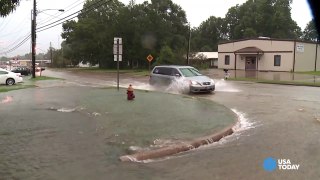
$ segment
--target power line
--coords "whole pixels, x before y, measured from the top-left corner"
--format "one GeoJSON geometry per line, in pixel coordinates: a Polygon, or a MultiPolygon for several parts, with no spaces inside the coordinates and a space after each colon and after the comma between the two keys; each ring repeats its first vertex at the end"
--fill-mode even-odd
{"type": "Polygon", "coordinates": [[[25,27],[23,26],[29,21],[24,20],[27,18],[25,18],[23,19],[22,20],[14,29],[13,27],[14,31],[16,28],[17,30],[6,34],[2,34],[1,37],[2,38],[6,37],[7,36],[11,36],[9,35],[15,34],[19,32],[20,32],[19,36],[21,34],[21,30],[17,28],[21,27],[25,27]]]}
{"type": "MultiPolygon", "coordinates": [[[[58,12],[54,14],[54,16],[57,15],[57,16],[56,17],[58,17],[75,8],[81,4],[82,4],[86,1],[82,1],[75,5],[74,5],[74,4],[78,2],[79,1],[76,1],[74,2],[68,6],[62,9],[66,10],[65,11],[61,13],[62,12],[58,12]],[[75,6],[71,7],[70,9],[67,8],[73,5],[75,6]],[[60,14],[58,15],[56,14],[60,14]]],[[[40,25],[44,24],[51,21],[51,20],[55,19],[55,17],[54,17],[50,18],[50,19],[48,18],[43,20],[38,23],[40,25]]]]}
{"type": "Polygon", "coordinates": [[[4,23],[2,23],[0,27],[1,27],[0,32],[7,26],[10,21],[11,23],[11,20],[14,15],[12,15],[9,17],[9,21],[8,19],[5,20],[8,20],[4,23]]]}
{"type": "MultiPolygon", "coordinates": [[[[54,22],[43,26],[39,27],[36,32],[39,32],[44,31],[48,29],[52,28],[65,22],[72,19],[77,17],[80,12],[83,14],[85,14],[97,7],[101,6],[108,3],[113,0],[109,0],[105,2],[101,3],[101,2],[105,0],[100,0],[90,5],[84,9],[77,11],[76,12],[69,15],[54,22]],[[62,21],[62,22],[55,24],[56,23],[60,21],[62,21]],[[76,15],[72,17],[71,18],[72,15],[76,15]],[[69,19],[65,19],[69,17],[69,19]],[[38,30],[40,29],[42,29],[42,30],[38,30]],[[41,28],[45,28],[45,29],[44,29],[41,28]],[[63,21],[61,20],[65,20],[63,21]],[[44,27],[48,27],[46,28],[44,27]],[[100,3],[102,4],[99,4],[100,3]]],[[[30,33],[27,34],[30,34],[26,37],[20,42],[17,45],[10,49],[6,51],[2,52],[0,52],[0,54],[6,54],[11,52],[15,50],[20,47],[28,41],[31,37],[30,33]]],[[[9,48],[12,44],[14,44],[18,41],[17,39],[14,43],[10,44],[9,48]]],[[[19,39],[21,39],[20,37],[19,39]]]]}
{"type": "Polygon", "coordinates": [[[21,36],[12,43],[6,46],[8,47],[4,48],[4,49],[8,49],[13,46],[15,46],[16,42],[17,43],[28,36],[30,36],[30,32],[27,33],[27,34],[21,37],[21,36]]]}
{"type": "Polygon", "coordinates": [[[24,39],[18,44],[14,47],[6,51],[0,53],[1,54],[6,54],[11,52],[22,46],[24,44],[31,38],[31,35],[28,36],[24,39]]]}
{"type": "MultiPolygon", "coordinates": [[[[50,26],[49,28],[44,29],[44,30],[49,29],[55,26],[62,24],[64,22],[74,18],[77,17],[77,16],[79,12],[85,13],[86,13],[91,10],[97,7],[94,5],[96,5],[99,4],[99,7],[100,6],[110,2],[112,0],[109,0],[101,4],[100,4],[99,3],[105,0],[99,0],[99,1],[94,3],[87,7],[85,11],[83,12],[82,12],[83,10],[83,9],[69,15],[56,21],[40,27],[38,28],[37,29],[37,30],[50,26]],[[66,20],[63,19],[69,18],[68,17],[75,15],[76,13],[76,16],[70,18],[66,20]],[[57,22],[62,21],[62,20],[65,20],[60,23],[56,24],[57,22]],[[54,24],[55,24],[54,26],[53,24],[54,24]],[[92,7],[93,6],[95,7],[92,7]]],[[[39,30],[41,31],[37,31],[39,32],[43,31],[43,30],[39,30]]]]}

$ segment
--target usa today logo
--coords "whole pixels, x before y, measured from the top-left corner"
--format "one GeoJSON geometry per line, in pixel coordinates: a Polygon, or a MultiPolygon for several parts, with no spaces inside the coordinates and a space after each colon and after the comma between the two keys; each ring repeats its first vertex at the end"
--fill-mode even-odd
{"type": "Polygon", "coordinates": [[[300,164],[295,164],[289,159],[276,159],[271,157],[267,157],[269,158],[264,159],[263,166],[264,170],[271,172],[277,169],[282,170],[287,170],[285,171],[292,170],[298,170],[300,166],[300,164]]]}

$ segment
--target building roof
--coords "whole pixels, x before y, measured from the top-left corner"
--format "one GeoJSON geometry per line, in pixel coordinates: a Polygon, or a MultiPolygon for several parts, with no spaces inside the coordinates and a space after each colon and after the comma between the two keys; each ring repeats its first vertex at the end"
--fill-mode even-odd
{"type": "Polygon", "coordinates": [[[197,52],[195,55],[196,57],[201,56],[203,56],[207,59],[218,59],[218,52],[197,52]]]}
{"type": "Polygon", "coordinates": [[[221,42],[217,45],[224,44],[233,43],[242,41],[255,40],[270,41],[284,41],[297,42],[308,43],[313,44],[317,44],[317,42],[307,41],[300,40],[294,39],[280,39],[265,37],[259,37],[255,38],[247,38],[243,39],[233,40],[221,42]]]}
{"type": "Polygon", "coordinates": [[[263,54],[264,52],[264,51],[256,47],[246,47],[235,51],[235,53],[240,54],[247,54],[245,53],[253,54],[251,53],[258,54],[263,54]]]}

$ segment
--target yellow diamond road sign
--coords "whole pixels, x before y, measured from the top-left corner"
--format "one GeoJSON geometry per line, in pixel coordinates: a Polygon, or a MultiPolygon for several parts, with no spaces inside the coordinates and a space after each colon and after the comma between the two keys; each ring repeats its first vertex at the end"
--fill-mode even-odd
{"type": "Polygon", "coordinates": [[[153,59],[153,57],[150,53],[147,57],[147,59],[150,63],[153,59]]]}

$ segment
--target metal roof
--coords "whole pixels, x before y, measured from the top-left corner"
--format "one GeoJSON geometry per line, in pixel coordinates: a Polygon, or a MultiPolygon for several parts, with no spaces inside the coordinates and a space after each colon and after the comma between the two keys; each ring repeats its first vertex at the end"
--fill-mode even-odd
{"type": "Polygon", "coordinates": [[[218,59],[218,52],[197,52],[195,55],[196,57],[201,56],[203,56],[207,59],[218,59]]]}

